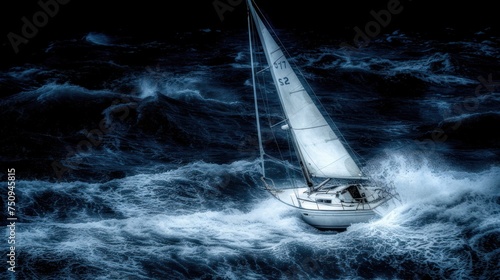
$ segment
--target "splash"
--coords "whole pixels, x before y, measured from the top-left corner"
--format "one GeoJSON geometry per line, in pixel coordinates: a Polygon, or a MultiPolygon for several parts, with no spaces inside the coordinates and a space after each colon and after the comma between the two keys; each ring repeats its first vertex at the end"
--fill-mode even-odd
{"type": "Polygon", "coordinates": [[[492,166],[488,169],[481,172],[477,173],[454,169],[453,165],[447,162],[443,159],[431,159],[419,156],[421,154],[409,152],[405,154],[391,152],[382,159],[375,159],[371,164],[378,167],[373,169],[374,175],[387,178],[394,183],[405,202],[411,204],[419,204],[423,202],[429,203],[433,201],[437,203],[450,202],[467,194],[473,193],[484,195],[493,195],[500,186],[500,167],[496,166],[492,166]]]}

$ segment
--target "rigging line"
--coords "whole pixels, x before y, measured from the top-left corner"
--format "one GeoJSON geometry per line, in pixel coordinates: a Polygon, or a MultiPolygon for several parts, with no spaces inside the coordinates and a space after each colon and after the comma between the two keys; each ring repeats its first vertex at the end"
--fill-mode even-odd
{"type": "MultiPolygon", "coordinates": [[[[269,112],[269,107],[270,109],[269,102],[268,97],[269,97],[267,93],[269,92],[265,89],[267,89],[265,86],[259,85],[259,88],[264,87],[263,93],[264,92],[265,94],[267,103],[264,105],[268,107],[265,108],[267,115],[267,120],[270,128],[273,128],[272,124],[271,115],[269,112]]],[[[273,129],[270,129],[270,132],[279,154],[282,159],[284,158],[282,150],[278,142],[278,140],[275,133],[273,129]]]]}
{"type": "Polygon", "coordinates": [[[270,66],[268,66],[262,69],[257,72],[256,73],[256,74],[260,74],[264,72],[266,70],[270,68],[270,66]]]}
{"type": "MultiPolygon", "coordinates": [[[[270,106],[269,103],[269,99],[265,86],[265,76],[261,75],[257,75],[256,77],[257,81],[256,84],[258,87],[260,96],[262,97],[263,107],[263,108],[265,112],[266,120],[267,118],[269,123],[270,121],[270,115],[271,115],[269,111],[270,106]]],[[[256,54],[255,52],[255,58],[259,64],[260,65],[265,65],[262,60],[262,56],[256,54]]],[[[258,44],[256,44],[257,40],[259,40],[257,35],[255,31],[252,34],[254,39],[253,41],[255,45],[255,48],[259,48],[258,44]]],[[[261,73],[266,70],[269,69],[269,66],[257,72],[257,73],[261,73]]],[[[253,30],[255,30],[255,26],[252,26],[253,30]]]]}
{"type": "Polygon", "coordinates": [[[274,162],[276,163],[284,166],[288,168],[286,169],[291,169],[297,171],[297,172],[301,172],[301,169],[295,166],[291,165],[289,161],[284,160],[270,155],[269,154],[265,154],[265,156],[269,158],[274,162]]]}
{"type": "MultiPolygon", "coordinates": [[[[283,148],[287,147],[289,149],[285,149],[285,151],[288,151],[288,158],[292,160],[296,158],[293,155],[294,151],[293,147],[293,143],[291,143],[291,131],[285,131],[286,146],[282,147],[279,143],[276,133],[274,129],[277,124],[282,123],[287,121],[286,117],[282,115],[285,113],[282,110],[281,106],[273,106],[278,107],[281,112],[280,117],[284,119],[276,124],[272,124],[275,122],[272,119],[271,107],[270,100],[271,96],[275,97],[276,91],[274,87],[270,89],[266,85],[266,80],[269,80],[270,76],[266,77],[262,77],[263,83],[259,85],[259,89],[264,93],[265,97],[265,108],[267,115],[268,126],[269,126],[273,141],[278,153],[281,160],[284,161],[285,159],[284,152],[283,148]]],[[[260,59],[266,59],[261,56],[260,59]]],[[[286,173],[289,174],[288,168],[286,173]]]]}
{"type": "Polygon", "coordinates": [[[286,58],[284,54],[281,55],[281,56],[276,59],[275,59],[273,63],[275,63],[279,60],[284,57],[286,58]]]}
{"type": "Polygon", "coordinates": [[[288,119],[284,119],[276,123],[271,125],[271,128],[275,127],[282,123],[286,122],[288,119]]]}
{"type": "MultiPolygon", "coordinates": [[[[259,88],[259,92],[261,92],[262,99],[264,104],[264,109],[266,113],[267,121],[269,125],[270,128],[272,128],[272,122],[270,108],[271,108],[270,101],[269,91],[267,87],[266,86],[266,80],[267,80],[266,76],[260,75],[257,77],[260,82],[258,84],[259,88]]],[[[276,135],[272,129],[270,131],[274,142],[278,151],[279,154],[282,159],[284,158],[282,149],[279,144],[276,135]]],[[[259,63],[263,65],[267,63],[267,59],[264,64],[265,57],[264,59],[262,55],[257,55],[257,59],[259,63]]],[[[270,68],[269,66],[264,69],[260,71],[263,71],[268,69],[270,68]]]]}
{"type": "MultiPolygon", "coordinates": [[[[263,98],[262,99],[264,104],[264,108],[268,122],[270,125],[272,123],[270,110],[269,112],[270,104],[269,97],[267,87],[265,87],[266,78],[262,75],[258,75],[257,78],[259,81],[262,80],[262,83],[257,83],[259,90],[260,94],[263,98]]],[[[279,154],[282,159],[284,158],[282,150],[278,142],[276,135],[272,129],[271,130],[271,134],[279,154]]],[[[262,56],[256,55],[256,58],[260,65],[264,65],[263,63],[262,56]]],[[[270,68],[269,66],[264,69],[258,72],[261,72],[266,70],[270,68]]],[[[256,32],[253,32],[254,39],[256,36],[256,32]]],[[[256,43],[256,40],[252,41],[256,43]]],[[[267,65],[267,60],[266,63],[267,65]]]]}
{"type": "MultiPolygon", "coordinates": [[[[257,85],[259,88],[260,95],[262,96],[262,100],[264,104],[264,109],[266,113],[266,117],[269,117],[270,113],[269,112],[269,98],[267,92],[263,86],[261,85],[265,84],[265,76],[261,75],[260,74],[270,68],[271,67],[267,66],[256,73],[260,75],[257,75],[256,77],[258,81],[257,85]]],[[[253,30],[252,34],[254,39],[253,42],[255,45],[255,49],[262,48],[256,43],[258,39],[259,40],[257,32],[255,31],[256,27],[252,25],[252,30],[253,30]]],[[[255,53],[255,57],[259,65],[265,65],[268,63],[263,63],[262,59],[262,55],[258,55],[256,51],[255,53]]]]}
{"type": "Polygon", "coordinates": [[[265,178],[265,172],[263,156],[264,158],[264,152],[262,143],[260,123],[258,104],[256,87],[255,84],[255,73],[253,57],[252,41],[251,30],[250,10],[247,7],[248,29],[249,43],[251,64],[252,74],[252,85],[254,97],[254,103],[256,119],[257,128],[258,132],[259,150],[261,162],[262,174],[265,178]]]}

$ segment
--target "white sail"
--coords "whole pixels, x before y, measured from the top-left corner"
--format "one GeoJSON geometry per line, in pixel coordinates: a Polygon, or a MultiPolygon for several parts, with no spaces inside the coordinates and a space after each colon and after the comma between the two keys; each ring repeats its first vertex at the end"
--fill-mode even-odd
{"type": "Polygon", "coordinates": [[[287,121],[288,126],[295,140],[305,166],[312,176],[330,178],[363,178],[362,172],[325,119],[296,75],[284,54],[265,26],[249,1],[249,7],[259,34],[270,69],[287,121]]]}

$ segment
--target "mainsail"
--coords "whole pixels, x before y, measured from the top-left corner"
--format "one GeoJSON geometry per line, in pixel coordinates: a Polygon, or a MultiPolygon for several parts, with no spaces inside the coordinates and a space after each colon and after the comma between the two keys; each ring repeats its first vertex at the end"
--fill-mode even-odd
{"type": "Polygon", "coordinates": [[[291,67],[283,52],[271,35],[251,4],[248,0],[248,4],[261,41],[280,100],[286,118],[287,124],[295,140],[298,151],[305,167],[311,175],[316,177],[353,179],[364,178],[362,173],[338,137],[314,103],[309,94],[291,67]]]}

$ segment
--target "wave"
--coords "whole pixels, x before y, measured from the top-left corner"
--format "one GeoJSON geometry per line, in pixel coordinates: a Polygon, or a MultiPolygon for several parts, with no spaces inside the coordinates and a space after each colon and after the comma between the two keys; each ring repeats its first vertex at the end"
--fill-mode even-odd
{"type": "Polygon", "coordinates": [[[20,80],[27,81],[31,79],[36,79],[37,76],[41,74],[49,75],[53,73],[53,72],[47,69],[45,69],[41,67],[33,65],[30,65],[26,66],[19,66],[11,68],[6,74],[17,80],[20,80]]]}
{"type": "Polygon", "coordinates": [[[77,182],[54,185],[41,182],[20,182],[23,200],[28,202],[24,207],[38,210],[37,216],[22,218],[28,221],[20,230],[23,237],[24,261],[30,269],[23,270],[20,274],[46,275],[52,273],[42,268],[63,262],[68,269],[58,273],[68,276],[75,274],[74,269],[82,264],[93,269],[80,271],[80,278],[87,275],[112,276],[115,269],[125,268],[123,262],[133,262],[120,274],[145,278],[151,277],[151,265],[155,267],[154,273],[179,277],[199,277],[203,276],[237,278],[246,275],[262,275],[264,269],[274,278],[298,277],[302,278],[357,275],[364,278],[392,277],[399,278],[423,277],[460,279],[498,274],[498,267],[488,265],[498,260],[499,252],[497,247],[489,245],[500,237],[499,198],[500,167],[495,167],[476,173],[452,170],[442,165],[440,169],[424,159],[410,159],[405,155],[394,154],[379,162],[376,171],[389,176],[401,194],[403,204],[384,217],[369,222],[352,225],[344,232],[323,232],[306,225],[297,213],[258,187],[258,182],[247,177],[255,177],[258,171],[256,162],[240,161],[225,165],[194,162],[166,172],[134,175],[102,184],[90,184],[77,182]],[[53,203],[43,203],[49,196],[53,203]],[[409,272],[404,265],[412,266],[409,272]]]}
{"type": "Polygon", "coordinates": [[[47,67],[28,64],[26,65],[13,67],[4,72],[0,73],[0,83],[3,89],[1,95],[7,97],[22,92],[33,90],[47,83],[53,83],[60,79],[64,79],[64,75],[58,71],[47,67]]]}
{"type": "Polygon", "coordinates": [[[385,159],[374,159],[372,163],[377,166],[373,170],[374,175],[393,179],[392,183],[396,186],[406,205],[420,205],[422,202],[434,204],[453,202],[457,199],[473,194],[487,196],[494,195],[500,186],[498,183],[500,178],[500,167],[492,166],[479,172],[470,172],[458,170],[451,164],[442,159],[436,158],[430,159],[408,151],[408,153],[403,154],[392,152],[385,155],[385,159]]]}
{"type": "MultiPolygon", "coordinates": [[[[0,93],[0,97],[3,98],[7,98],[27,89],[29,86],[23,81],[22,81],[8,77],[5,76],[7,75],[2,75],[0,72],[0,86],[2,87],[2,91],[0,93]]],[[[2,102],[1,100],[0,103],[2,102]]]]}
{"type": "MultiPolygon", "coordinates": [[[[484,39],[477,39],[470,41],[448,42],[448,46],[458,48],[466,52],[468,56],[472,56],[487,57],[498,58],[499,52],[495,45],[496,44],[492,41],[497,39],[494,37],[487,37],[484,39]]],[[[477,57],[474,58],[477,59],[477,57]]]]}
{"type": "Polygon", "coordinates": [[[412,58],[404,60],[396,60],[389,57],[380,57],[369,54],[361,55],[356,55],[340,52],[336,52],[334,56],[341,58],[333,60],[329,63],[325,63],[325,59],[329,59],[329,55],[325,55],[319,59],[316,63],[327,69],[332,68],[339,68],[343,70],[359,70],[384,76],[396,77],[401,75],[408,74],[431,84],[448,85],[470,85],[478,82],[466,77],[457,76],[455,67],[451,61],[449,53],[436,53],[416,59],[412,58]]]}
{"type": "Polygon", "coordinates": [[[284,226],[295,223],[295,218],[284,215],[276,219],[265,219],[266,212],[284,210],[283,205],[272,200],[268,200],[248,213],[235,209],[230,212],[208,211],[182,215],[144,213],[142,208],[141,216],[123,219],[111,219],[93,222],[79,223],[68,223],[46,222],[44,226],[25,226],[29,231],[23,233],[25,244],[18,249],[28,251],[24,258],[25,267],[31,267],[20,272],[23,275],[51,275],[51,271],[46,270],[42,267],[63,263],[66,269],[58,270],[57,275],[76,276],[75,268],[84,265],[88,270],[79,269],[77,273],[79,279],[88,279],[92,277],[103,277],[120,278],[124,276],[150,279],[154,275],[147,267],[154,266],[157,273],[175,278],[210,277],[214,278],[233,275],[234,277],[256,273],[248,266],[234,266],[231,262],[241,260],[241,254],[247,255],[251,252],[271,252],[281,241],[275,237],[269,238],[269,229],[276,226],[284,226]],[[140,241],[132,240],[145,240],[144,244],[140,241]]]}
{"type": "Polygon", "coordinates": [[[183,75],[178,75],[166,72],[156,71],[151,70],[150,72],[138,80],[139,95],[138,96],[143,99],[150,97],[154,98],[159,95],[163,95],[170,98],[186,102],[199,101],[206,103],[218,103],[222,105],[236,105],[240,103],[237,99],[233,99],[231,95],[227,94],[225,89],[221,88],[213,88],[205,82],[205,73],[191,73],[183,75]]]}
{"type": "Polygon", "coordinates": [[[248,62],[249,60],[248,53],[246,52],[238,52],[235,58],[235,61],[238,62],[248,62]]]}
{"type": "Polygon", "coordinates": [[[23,190],[21,195],[26,201],[25,208],[44,212],[42,213],[29,211],[21,218],[28,222],[42,221],[49,218],[57,221],[90,222],[104,218],[120,218],[140,217],[146,208],[150,214],[160,214],[166,211],[178,214],[187,214],[204,210],[225,210],[240,206],[244,210],[248,205],[249,192],[255,182],[245,180],[248,174],[254,175],[258,169],[257,162],[239,161],[228,164],[215,164],[198,161],[174,168],[169,165],[162,165],[151,168],[150,170],[172,168],[156,173],[144,173],[111,180],[103,183],[91,183],[78,181],[54,183],[43,181],[25,181],[19,182],[23,190]],[[41,203],[51,198],[54,203],[41,203]]]}
{"type": "Polygon", "coordinates": [[[140,87],[140,98],[154,97],[158,94],[162,94],[168,97],[178,100],[188,101],[197,100],[201,100],[210,101],[203,97],[198,89],[195,89],[199,81],[197,79],[185,77],[172,77],[166,76],[161,79],[151,80],[147,78],[141,79],[139,87],[140,87]]]}
{"type": "Polygon", "coordinates": [[[36,100],[40,102],[53,101],[65,97],[76,99],[83,96],[117,96],[117,94],[106,90],[91,90],[84,88],[80,86],[68,84],[48,83],[35,90],[26,92],[21,92],[17,98],[23,98],[24,96],[28,97],[32,96],[36,96],[36,100]]]}
{"type": "MultiPolygon", "coordinates": [[[[364,78],[361,82],[372,79],[383,83],[382,88],[391,87],[398,83],[422,83],[426,85],[451,86],[465,86],[478,83],[475,79],[471,79],[469,75],[461,75],[461,58],[453,55],[456,51],[444,46],[436,45],[426,42],[427,48],[420,46],[417,50],[411,49],[416,43],[412,41],[406,46],[397,48],[397,52],[385,43],[380,43],[375,47],[350,50],[340,48],[322,47],[314,52],[307,52],[298,56],[298,65],[308,67],[310,71],[325,75],[329,74],[332,69],[338,71],[343,78],[347,77],[348,82],[354,78],[349,76],[362,74],[364,78]],[[324,73],[321,71],[329,71],[324,73]]],[[[410,40],[403,34],[396,34],[383,39],[385,40],[391,38],[405,41],[410,40]]],[[[467,57],[469,51],[462,49],[463,56],[467,57]]],[[[412,90],[414,86],[410,85],[408,90],[412,90]]]]}
{"type": "Polygon", "coordinates": [[[492,275],[500,272],[497,268],[490,267],[486,264],[499,258],[500,250],[485,245],[485,243],[500,237],[499,201],[500,179],[500,166],[494,166],[475,172],[456,170],[447,162],[403,154],[391,153],[386,160],[379,161],[377,171],[382,176],[386,176],[392,180],[402,198],[403,205],[385,217],[368,225],[354,225],[352,229],[361,230],[369,228],[371,232],[384,237],[381,244],[399,244],[391,250],[374,250],[376,255],[381,256],[388,261],[398,255],[409,261],[420,263],[417,267],[417,274],[422,272],[424,262],[430,265],[429,274],[438,278],[464,278],[492,275]]]}

